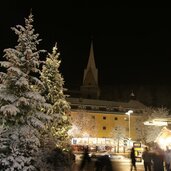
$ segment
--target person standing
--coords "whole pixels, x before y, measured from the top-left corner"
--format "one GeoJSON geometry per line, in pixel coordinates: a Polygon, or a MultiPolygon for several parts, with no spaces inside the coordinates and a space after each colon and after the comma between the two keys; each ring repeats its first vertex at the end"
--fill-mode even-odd
{"type": "Polygon", "coordinates": [[[85,148],[84,146],[84,151],[83,158],[79,167],[79,171],[83,171],[85,168],[88,169],[91,161],[91,159],[89,155],[89,149],[87,145],[85,148]]]}
{"type": "Polygon", "coordinates": [[[145,149],[142,155],[142,159],[144,160],[144,167],[145,171],[151,171],[151,167],[152,159],[151,153],[149,151],[148,147],[145,147],[145,149]]]}
{"type": "Polygon", "coordinates": [[[170,167],[171,159],[171,150],[167,147],[166,146],[166,151],[164,153],[164,159],[166,170],[167,171],[171,171],[170,167]]]}
{"type": "Polygon", "coordinates": [[[134,170],[133,169],[133,167],[135,171],[137,171],[136,164],[135,150],[134,147],[132,147],[130,155],[131,161],[131,167],[130,171],[134,170]]]}
{"type": "Polygon", "coordinates": [[[156,148],[155,146],[153,153],[152,154],[153,170],[154,171],[164,171],[164,154],[162,149],[157,145],[156,144],[156,148]]]}

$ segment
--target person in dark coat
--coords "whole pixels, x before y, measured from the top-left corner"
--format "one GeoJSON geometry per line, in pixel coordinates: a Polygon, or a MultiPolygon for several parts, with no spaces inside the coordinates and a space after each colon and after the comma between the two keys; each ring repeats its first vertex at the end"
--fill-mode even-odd
{"type": "Polygon", "coordinates": [[[132,171],[134,169],[136,171],[137,171],[136,162],[135,151],[134,147],[132,147],[130,155],[131,161],[131,167],[130,171],[132,171]]]}
{"type": "Polygon", "coordinates": [[[153,167],[153,171],[164,171],[164,154],[162,150],[161,150],[159,146],[156,146],[154,150],[152,155],[153,167]]]}
{"type": "Polygon", "coordinates": [[[148,147],[145,147],[144,151],[142,155],[142,159],[144,160],[144,167],[145,171],[151,171],[152,157],[151,153],[149,151],[148,147]]]}
{"type": "Polygon", "coordinates": [[[82,159],[79,169],[79,171],[85,170],[83,169],[86,168],[90,165],[91,159],[89,155],[89,150],[87,145],[84,149],[83,159],[82,159]]]}

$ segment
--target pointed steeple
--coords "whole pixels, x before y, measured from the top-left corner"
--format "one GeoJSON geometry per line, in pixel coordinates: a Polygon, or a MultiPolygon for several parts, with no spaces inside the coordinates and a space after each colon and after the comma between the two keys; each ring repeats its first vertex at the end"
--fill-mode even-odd
{"type": "Polygon", "coordinates": [[[94,54],[93,41],[91,41],[90,51],[87,65],[86,69],[84,69],[83,84],[81,87],[81,93],[83,97],[90,98],[95,98],[95,99],[99,98],[100,94],[100,90],[98,84],[98,69],[96,67],[95,63],[94,54]]]}
{"type": "Polygon", "coordinates": [[[89,58],[87,68],[92,67],[92,68],[96,68],[94,57],[94,51],[93,46],[93,42],[92,40],[91,44],[89,58]]]}
{"type": "Polygon", "coordinates": [[[94,56],[93,41],[91,41],[91,45],[90,50],[88,62],[86,69],[84,70],[83,85],[98,85],[98,69],[96,68],[94,56]]]}

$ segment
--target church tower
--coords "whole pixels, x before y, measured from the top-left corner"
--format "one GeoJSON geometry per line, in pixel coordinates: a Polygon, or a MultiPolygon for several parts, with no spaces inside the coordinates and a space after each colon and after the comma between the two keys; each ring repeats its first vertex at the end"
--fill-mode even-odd
{"type": "Polygon", "coordinates": [[[100,90],[98,84],[98,69],[96,67],[95,63],[94,56],[93,41],[91,41],[91,45],[90,50],[88,62],[86,69],[84,69],[83,84],[80,89],[82,98],[94,99],[98,99],[100,95],[100,90]]]}

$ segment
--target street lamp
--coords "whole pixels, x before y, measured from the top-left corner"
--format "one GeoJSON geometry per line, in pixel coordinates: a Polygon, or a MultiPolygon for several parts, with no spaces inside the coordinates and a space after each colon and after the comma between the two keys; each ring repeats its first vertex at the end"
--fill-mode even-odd
{"type": "Polygon", "coordinates": [[[132,109],[131,111],[130,109],[129,111],[125,113],[125,114],[129,116],[129,142],[131,138],[130,132],[131,134],[130,125],[131,127],[131,122],[130,117],[131,113],[133,113],[132,109]]]}

